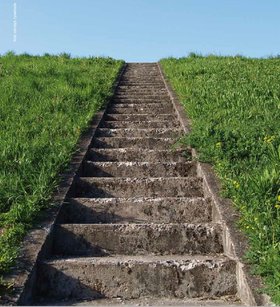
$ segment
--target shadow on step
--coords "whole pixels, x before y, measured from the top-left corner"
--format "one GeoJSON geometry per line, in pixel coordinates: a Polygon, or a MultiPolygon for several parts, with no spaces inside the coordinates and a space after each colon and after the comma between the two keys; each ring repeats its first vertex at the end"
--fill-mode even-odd
{"type": "MultiPolygon", "coordinates": [[[[99,286],[97,282],[94,287],[88,286],[77,278],[74,278],[66,274],[60,270],[50,265],[42,264],[40,267],[40,271],[37,276],[37,280],[33,305],[41,305],[45,306],[50,305],[75,305],[78,301],[95,300],[105,298],[105,295],[99,290],[99,286]]],[[[87,272],[85,267],[84,270],[80,272],[82,275],[86,276],[87,272]]]]}
{"type": "Polygon", "coordinates": [[[71,203],[64,203],[58,217],[57,222],[58,224],[67,223],[81,223],[86,224],[88,223],[92,224],[119,223],[123,224],[130,223],[143,223],[147,221],[143,218],[144,219],[137,218],[131,215],[122,216],[115,213],[105,206],[101,207],[94,208],[93,206],[88,206],[78,201],[73,201],[72,199],[71,203]]]}

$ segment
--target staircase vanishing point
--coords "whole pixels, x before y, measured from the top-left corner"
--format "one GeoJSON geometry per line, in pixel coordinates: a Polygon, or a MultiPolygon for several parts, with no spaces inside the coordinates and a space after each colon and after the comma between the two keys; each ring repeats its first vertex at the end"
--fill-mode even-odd
{"type": "Polygon", "coordinates": [[[157,64],[128,64],[121,78],[112,101],[108,107],[94,137],[88,158],[74,182],[69,197],[63,206],[54,231],[51,256],[39,262],[36,286],[36,304],[70,303],[88,301],[92,304],[134,303],[139,304],[172,304],[225,305],[239,304],[237,299],[236,262],[223,255],[222,233],[220,224],[211,222],[212,209],[210,200],[204,197],[202,179],[197,176],[196,162],[191,160],[191,155],[179,149],[172,149],[172,146],[183,132],[157,64]]]}

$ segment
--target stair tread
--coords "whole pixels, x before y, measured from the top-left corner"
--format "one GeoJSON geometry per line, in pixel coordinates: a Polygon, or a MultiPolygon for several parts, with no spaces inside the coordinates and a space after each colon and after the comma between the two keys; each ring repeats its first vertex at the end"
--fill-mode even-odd
{"type": "Polygon", "coordinates": [[[92,161],[121,161],[125,162],[129,161],[134,162],[147,162],[151,161],[156,162],[175,161],[179,161],[183,162],[191,160],[191,153],[186,150],[173,150],[175,151],[164,149],[159,149],[137,148],[117,148],[90,148],[88,159],[92,161]]]}
{"type": "Polygon", "coordinates": [[[105,162],[87,160],[86,163],[87,163],[99,166],[105,166],[118,165],[137,166],[151,166],[164,165],[168,166],[185,165],[196,165],[196,163],[195,161],[175,162],[172,161],[168,162],[153,162],[145,161],[147,162],[139,161],[141,162],[135,161],[128,161],[130,162],[124,161],[103,161],[105,162]]]}
{"type": "Polygon", "coordinates": [[[96,162],[88,160],[84,162],[80,170],[79,175],[85,177],[123,177],[121,178],[130,177],[135,177],[139,178],[150,177],[184,177],[195,176],[197,173],[197,167],[196,162],[187,161],[185,162],[96,162]]]}
{"type": "Polygon", "coordinates": [[[146,114],[133,113],[127,114],[118,114],[106,113],[104,118],[107,122],[107,120],[114,121],[147,121],[147,120],[151,121],[155,121],[164,120],[164,121],[168,120],[172,120],[172,121],[176,120],[176,116],[175,113],[170,113],[158,114],[154,113],[146,114]]]}
{"type": "Polygon", "coordinates": [[[210,268],[216,264],[221,264],[227,262],[236,262],[224,255],[149,255],[144,257],[143,255],[112,255],[114,256],[100,257],[68,257],[70,256],[57,257],[53,256],[53,258],[41,260],[39,262],[51,264],[62,263],[77,265],[80,263],[97,264],[101,264],[106,263],[116,265],[123,263],[160,263],[168,266],[177,265],[191,263],[198,265],[203,263],[207,263],[210,268]]]}
{"type": "Polygon", "coordinates": [[[202,254],[221,254],[223,251],[221,225],[217,223],[199,223],[195,224],[187,223],[174,223],[164,224],[160,223],[154,224],[149,223],[109,224],[73,224],[59,224],[55,226],[55,235],[53,241],[53,254],[61,255],[90,256],[131,255],[163,255],[202,254]]]}
{"type": "Polygon", "coordinates": [[[202,178],[197,176],[185,177],[179,177],[175,176],[177,177],[166,177],[168,178],[162,177],[155,177],[143,178],[131,177],[127,178],[119,177],[79,177],[79,180],[83,181],[94,182],[105,182],[103,183],[110,182],[125,182],[129,183],[142,182],[152,182],[173,181],[197,181],[201,182],[202,178]]]}
{"type": "Polygon", "coordinates": [[[100,198],[96,198],[76,197],[72,197],[67,200],[87,201],[88,202],[99,202],[104,203],[113,201],[116,202],[131,201],[136,203],[145,201],[146,202],[155,202],[167,200],[192,201],[199,201],[203,200],[205,201],[209,200],[209,198],[201,197],[116,197],[100,198]]]}
{"type": "Polygon", "coordinates": [[[210,222],[212,218],[212,204],[210,198],[196,197],[163,197],[161,198],[135,197],[129,198],[70,198],[64,202],[57,223],[116,223],[120,224],[137,223],[177,223],[199,223],[210,222]]]}
{"type": "Polygon", "coordinates": [[[142,105],[138,103],[127,103],[121,104],[123,103],[116,104],[112,104],[108,107],[113,108],[132,108],[136,107],[137,108],[141,107],[145,108],[154,107],[162,107],[171,106],[172,108],[172,104],[171,103],[166,101],[166,102],[147,103],[143,103],[142,105]]]}
{"type": "Polygon", "coordinates": [[[176,149],[172,150],[168,149],[151,149],[141,148],[137,149],[133,148],[93,148],[93,147],[89,150],[93,151],[104,152],[129,152],[135,152],[141,150],[141,152],[152,153],[158,153],[156,152],[163,153],[173,153],[175,154],[178,153],[180,154],[186,152],[188,151],[185,149],[176,149]]]}
{"type": "Polygon", "coordinates": [[[174,138],[168,137],[113,137],[95,137],[92,144],[92,148],[146,148],[153,149],[151,148],[163,149],[167,149],[172,147],[176,141],[174,138]]]}
{"type": "Polygon", "coordinates": [[[119,306],[130,306],[134,307],[145,306],[164,306],[168,307],[177,306],[243,306],[237,298],[237,297],[233,295],[220,298],[214,298],[210,299],[202,298],[194,298],[190,299],[186,298],[160,298],[160,299],[153,297],[144,297],[136,299],[130,299],[116,298],[108,299],[110,298],[105,298],[90,300],[83,300],[79,301],[75,300],[54,300],[43,298],[37,298],[38,305],[45,306],[53,305],[58,306],[112,306],[110,307],[119,306]]]}
{"type": "Polygon", "coordinates": [[[149,131],[153,132],[170,131],[175,131],[182,132],[183,130],[179,128],[98,128],[98,130],[103,131],[149,131]]]}
{"type": "Polygon", "coordinates": [[[176,140],[173,139],[175,138],[169,137],[155,137],[149,136],[151,137],[95,137],[94,139],[110,140],[111,139],[122,139],[135,140],[139,140],[154,139],[174,141],[174,144],[176,140]]]}
{"type": "Polygon", "coordinates": [[[136,127],[132,128],[98,128],[96,132],[96,136],[99,137],[169,137],[174,138],[178,137],[183,134],[183,130],[179,128],[141,128],[136,127]]]}
{"type": "MultiPolygon", "coordinates": [[[[127,115],[134,116],[138,116],[136,115],[143,117],[152,115],[148,113],[141,113],[143,114],[135,113],[131,113],[127,115]]],[[[173,116],[174,118],[174,113],[163,113],[159,114],[153,114],[156,116],[173,116]]],[[[112,115],[117,116],[117,115],[121,116],[123,114],[118,114],[106,113],[107,116],[114,116],[112,115]]],[[[125,113],[124,115],[126,115],[125,113]]]]}

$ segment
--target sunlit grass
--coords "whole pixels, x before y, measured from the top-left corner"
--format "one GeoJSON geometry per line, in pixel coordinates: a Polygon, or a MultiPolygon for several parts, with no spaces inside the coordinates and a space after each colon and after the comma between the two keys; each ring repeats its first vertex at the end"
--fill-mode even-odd
{"type": "Polygon", "coordinates": [[[276,303],[280,303],[280,128],[280,58],[260,59],[249,59],[242,57],[218,57],[214,56],[204,57],[192,53],[190,57],[177,59],[171,58],[161,60],[165,72],[179,96],[189,116],[192,120],[192,132],[184,141],[199,150],[201,160],[211,162],[222,181],[224,190],[224,195],[231,198],[241,213],[240,227],[247,234],[250,241],[249,261],[253,263],[257,273],[264,277],[267,287],[266,291],[271,295],[276,303]]]}
{"type": "Polygon", "coordinates": [[[0,230],[0,276],[9,269],[17,255],[19,244],[27,230],[34,222],[36,217],[42,208],[48,206],[50,198],[58,182],[58,175],[66,166],[69,161],[81,132],[86,128],[91,118],[111,94],[112,90],[112,85],[123,63],[109,58],[72,58],[68,55],[53,56],[47,55],[40,57],[25,55],[15,56],[12,52],[0,57],[0,230]]]}

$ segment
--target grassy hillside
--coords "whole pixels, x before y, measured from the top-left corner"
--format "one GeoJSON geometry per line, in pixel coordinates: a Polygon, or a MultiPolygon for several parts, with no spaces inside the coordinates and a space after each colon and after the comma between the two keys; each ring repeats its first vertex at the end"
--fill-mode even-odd
{"type": "Polygon", "coordinates": [[[192,120],[192,132],[184,141],[199,150],[201,160],[213,163],[216,171],[223,184],[225,196],[230,197],[243,215],[239,225],[248,236],[251,248],[248,255],[249,261],[255,265],[256,272],[264,277],[267,287],[266,291],[271,295],[276,303],[280,303],[280,128],[280,58],[262,59],[249,59],[241,57],[201,57],[193,54],[186,58],[175,59],[171,58],[163,59],[161,63],[165,72],[179,96],[189,116],[192,120]]]}
{"type": "Polygon", "coordinates": [[[123,63],[109,58],[91,58],[71,59],[68,55],[35,57],[27,55],[16,56],[10,53],[0,57],[0,197],[0,276],[11,266],[17,254],[19,244],[27,230],[31,226],[40,210],[48,205],[48,201],[58,182],[58,173],[64,169],[75,149],[75,145],[81,133],[87,126],[90,119],[111,94],[112,85],[123,63]]]}

